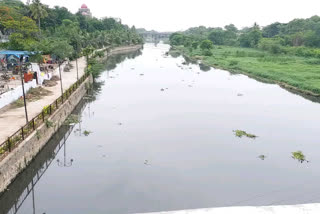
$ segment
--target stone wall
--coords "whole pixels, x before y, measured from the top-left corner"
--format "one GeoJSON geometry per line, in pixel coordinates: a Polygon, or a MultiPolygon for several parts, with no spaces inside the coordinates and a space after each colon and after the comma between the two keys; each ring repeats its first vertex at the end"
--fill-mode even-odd
{"type": "Polygon", "coordinates": [[[68,99],[54,114],[50,116],[48,120],[52,121],[56,125],[48,129],[45,123],[40,126],[40,127],[21,143],[10,153],[0,162],[0,192],[3,192],[7,187],[16,177],[29,163],[41,150],[53,135],[61,126],[65,120],[71,113],[76,106],[80,101],[87,91],[87,85],[93,82],[92,76],[89,76],[81,85],[68,99]]]}

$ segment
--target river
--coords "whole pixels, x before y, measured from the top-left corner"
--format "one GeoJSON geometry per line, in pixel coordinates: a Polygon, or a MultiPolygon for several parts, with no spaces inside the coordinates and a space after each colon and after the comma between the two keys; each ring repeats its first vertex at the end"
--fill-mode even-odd
{"type": "Polygon", "coordinates": [[[73,126],[62,128],[28,167],[0,198],[0,213],[38,214],[75,213],[79,214],[98,213],[134,213],[210,207],[256,205],[272,205],[320,202],[320,188],[319,183],[320,173],[319,136],[320,104],[312,101],[283,89],[277,85],[259,82],[244,75],[235,75],[223,70],[208,68],[186,62],[182,56],[165,56],[170,46],[163,44],[146,44],[141,52],[110,57],[106,65],[106,69],[96,81],[90,95],[85,98],[75,111],[81,118],[81,122],[73,126]],[[256,139],[236,137],[233,131],[239,129],[257,135],[256,139]],[[292,152],[301,150],[309,162],[300,162],[292,158],[292,152]],[[264,160],[258,157],[264,155],[264,160]]]}

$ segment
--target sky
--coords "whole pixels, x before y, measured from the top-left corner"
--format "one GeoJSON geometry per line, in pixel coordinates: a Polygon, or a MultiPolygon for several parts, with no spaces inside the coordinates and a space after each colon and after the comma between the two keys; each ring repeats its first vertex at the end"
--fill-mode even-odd
{"type": "MultiPolygon", "coordinates": [[[[226,0],[129,0],[42,0],[42,3],[49,5],[51,7],[55,5],[67,7],[71,12],[77,12],[81,5],[84,3],[90,8],[94,16],[98,18],[107,17],[112,17],[121,18],[122,22],[131,26],[134,25],[138,28],[145,28],[149,30],[153,29],[159,31],[174,31],[185,30],[190,27],[200,26],[201,25],[209,27],[222,27],[228,24],[233,23],[239,28],[251,26],[256,22],[262,27],[277,21],[282,22],[287,22],[295,18],[308,18],[314,15],[320,15],[320,0],[226,0]]],[[[22,0],[25,2],[28,0],[22,0]]]]}

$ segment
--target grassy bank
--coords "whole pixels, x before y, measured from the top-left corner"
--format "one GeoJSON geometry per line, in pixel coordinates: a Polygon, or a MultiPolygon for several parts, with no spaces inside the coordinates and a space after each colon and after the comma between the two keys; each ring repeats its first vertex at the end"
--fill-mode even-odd
{"type": "Polygon", "coordinates": [[[278,84],[284,87],[302,92],[309,95],[320,96],[320,59],[318,58],[301,57],[289,55],[275,55],[267,52],[249,48],[245,48],[221,46],[217,46],[211,50],[213,56],[204,56],[202,51],[199,49],[191,50],[182,46],[174,47],[172,51],[177,51],[193,59],[200,59],[205,64],[210,66],[227,70],[233,72],[242,73],[261,80],[278,84]]]}

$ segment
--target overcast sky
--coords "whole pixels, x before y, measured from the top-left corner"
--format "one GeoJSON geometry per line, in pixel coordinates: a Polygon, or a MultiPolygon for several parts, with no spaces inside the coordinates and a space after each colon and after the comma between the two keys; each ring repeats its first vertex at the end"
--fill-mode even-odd
{"type": "Polygon", "coordinates": [[[94,16],[99,18],[104,17],[114,17],[121,18],[123,23],[130,25],[134,25],[138,28],[144,27],[149,30],[153,29],[160,31],[173,31],[184,30],[188,28],[201,25],[215,27],[222,27],[228,24],[232,23],[239,27],[251,26],[256,21],[261,27],[277,21],[282,22],[287,22],[295,18],[308,18],[314,15],[320,15],[320,0],[157,0],[159,1],[151,0],[42,0],[43,3],[52,6],[57,5],[66,7],[73,12],[77,12],[78,8],[84,3],[90,8],[94,16]]]}

